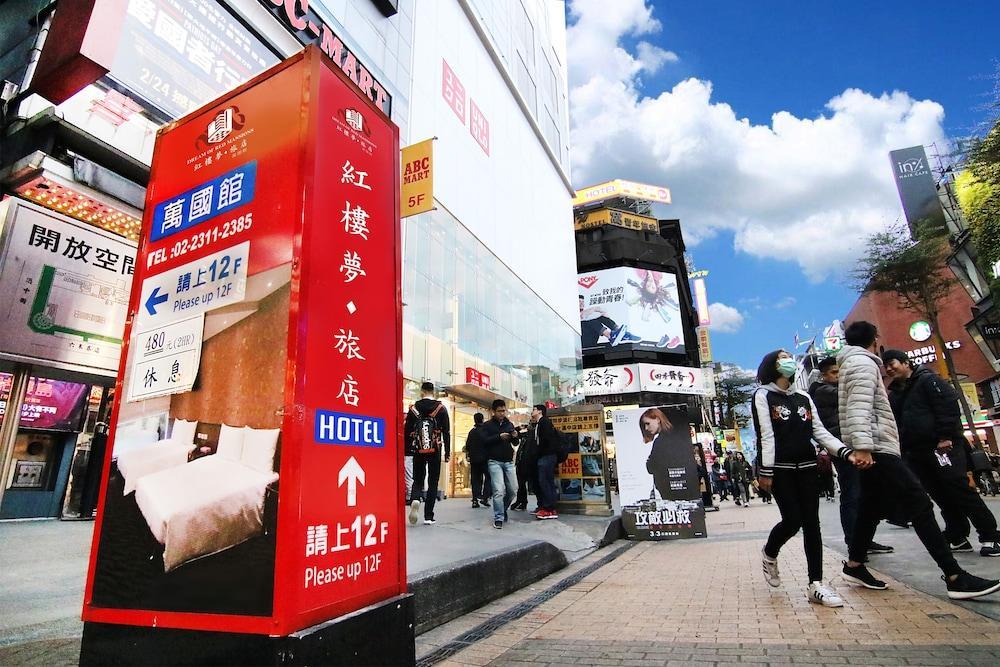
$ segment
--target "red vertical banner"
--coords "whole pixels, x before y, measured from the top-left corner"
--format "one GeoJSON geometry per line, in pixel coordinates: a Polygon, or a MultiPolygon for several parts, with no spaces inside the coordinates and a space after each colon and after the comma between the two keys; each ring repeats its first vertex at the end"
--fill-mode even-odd
{"type": "Polygon", "coordinates": [[[85,622],[282,636],[406,592],[400,444],[401,346],[398,129],[315,48],[308,48],[210,105],[162,129],[155,150],[127,326],[84,605],[85,622]]]}
{"type": "Polygon", "coordinates": [[[316,102],[309,144],[315,147],[307,174],[301,308],[307,327],[297,350],[296,403],[305,407],[301,426],[300,497],[296,512],[297,533],[282,535],[289,539],[280,545],[288,578],[280,583],[308,623],[329,618],[405,592],[406,584],[399,422],[401,328],[399,210],[399,148],[398,130],[327,67],[318,67],[313,86],[316,102]]]}

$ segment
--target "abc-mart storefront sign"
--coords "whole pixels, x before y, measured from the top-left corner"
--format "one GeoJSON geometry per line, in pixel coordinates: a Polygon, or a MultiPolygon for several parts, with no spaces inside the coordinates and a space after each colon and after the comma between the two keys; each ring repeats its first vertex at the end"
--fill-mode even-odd
{"type": "Polygon", "coordinates": [[[352,83],[388,117],[390,117],[392,98],[383,86],[348,48],[328,24],[320,18],[318,14],[310,8],[309,0],[258,0],[284,24],[303,45],[318,43],[322,51],[351,79],[352,83]]]}
{"type": "Polygon", "coordinates": [[[589,368],[581,371],[578,376],[577,385],[585,397],[602,396],[643,391],[708,396],[714,393],[714,375],[701,368],[641,363],[607,367],[589,368]]]}

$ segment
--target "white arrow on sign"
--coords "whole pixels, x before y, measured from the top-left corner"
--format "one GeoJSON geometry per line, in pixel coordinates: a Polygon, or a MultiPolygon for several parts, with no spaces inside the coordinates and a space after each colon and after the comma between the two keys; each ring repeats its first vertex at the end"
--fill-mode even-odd
{"type": "Polygon", "coordinates": [[[343,486],[347,481],[347,507],[355,507],[357,503],[357,483],[365,484],[365,472],[355,458],[351,456],[339,472],[338,481],[338,487],[343,486]]]}

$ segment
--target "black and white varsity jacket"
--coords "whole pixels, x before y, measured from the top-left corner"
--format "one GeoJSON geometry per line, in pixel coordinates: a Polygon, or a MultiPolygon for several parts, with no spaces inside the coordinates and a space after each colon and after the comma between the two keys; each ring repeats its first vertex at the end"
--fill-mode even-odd
{"type": "Polygon", "coordinates": [[[791,387],[785,391],[774,383],[759,387],[754,393],[752,416],[757,435],[759,474],[763,477],[772,477],[774,469],[791,470],[817,467],[817,453],[813,440],[832,454],[846,459],[852,450],[831,434],[816,417],[818,410],[808,393],[791,387]]]}

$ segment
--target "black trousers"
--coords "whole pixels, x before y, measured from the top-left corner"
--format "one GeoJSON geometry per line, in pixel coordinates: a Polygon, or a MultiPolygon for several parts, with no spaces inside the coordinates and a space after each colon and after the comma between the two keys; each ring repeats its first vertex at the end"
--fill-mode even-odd
{"type": "Polygon", "coordinates": [[[414,454],[413,459],[413,485],[411,493],[411,501],[424,499],[424,519],[434,519],[434,508],[437,498],[441,464],[440,452],[431,454],[414,454]],[[423,493],[425,477],[427,484],[427,493],[423,493]]]}
{"type": "Polygon", "coordinates": [[[538,497],[538,472],[537,459],[531,458],[525,458],[516,463],[515,469],[518,485],[517,495],[514,504],[526,508],[528,492],[538,497]]]}
{"type": "Polygon", "coordinates": [[[765,553],[772,558],[777,558],[781,547],[802,529],[804,546],[807,563],[809,582],[823,581],[822,550],[822,540],[819,515],[819,496],[818,479],[815,467],[798,470],[774,470],[772,494],[781,514],[781,521],[773,527],[764,549],[765,553]]]}
{"type": "Polygon", "coordinates": [[[858,471],[860,491],[858,511],[854,533],[849,544],[849,559],[855,562],[864,562],[868,547],[873,539],[878,522],[893,503],[911,523],[919,539],[945,575],[950,576],[962,572],[951,551],[936,521],[930,499],[911,469],[898,456],[877,453],[872,456],[876,464],[869,469],[858,471]]]}
{"type": "Polygon", "coordinates": [[[970,520],[978,532],[980,542],[991,542],[1000,540],[996,520],[978,492],[968,486],[966,452],[960,447],[954,447],[948,454],[951,466],[941,466],[933,451],[919,452],[907,452],[904,456],[904,461],[916,475],[927,492],[940,509],[945,523],[945,537],[954,545],[970,537],[970,520]]]}
{"type": "Polygon", "coordinates": [[[472,497],[475,502],[486,500],[492,495],[490,480],[486,461],[475,463],[470,463],[470,468],[472,497]]]}

